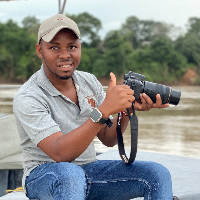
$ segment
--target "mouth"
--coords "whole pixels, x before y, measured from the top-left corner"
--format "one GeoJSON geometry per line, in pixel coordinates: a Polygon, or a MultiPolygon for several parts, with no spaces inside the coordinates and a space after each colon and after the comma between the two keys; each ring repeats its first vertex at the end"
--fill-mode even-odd
{"type": "Polygon", "coordinates": [[[72,65],[73,64],[69,64],[67,65],[63,65],[59,66],[60,68],[67,69],[71,69],[72,65]]]}

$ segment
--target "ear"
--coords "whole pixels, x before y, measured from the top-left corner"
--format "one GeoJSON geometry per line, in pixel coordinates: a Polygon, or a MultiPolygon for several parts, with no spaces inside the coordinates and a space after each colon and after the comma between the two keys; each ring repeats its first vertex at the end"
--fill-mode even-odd
{"type": "Polygon", "coordinates": [[[43,56],[41,46],[38,42],[36,45],[36,52],[39,58],[43,59],[43,56]]]}

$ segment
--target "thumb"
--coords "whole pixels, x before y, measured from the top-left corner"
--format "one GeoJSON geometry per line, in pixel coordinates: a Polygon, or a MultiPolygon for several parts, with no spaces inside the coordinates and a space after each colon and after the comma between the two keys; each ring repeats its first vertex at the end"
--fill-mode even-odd
{"type": "Polygon", "coordinates": [[[115,75],[111,72],[110,75],[111,79],[110,82],[109,87],[112,87],[116,86],[116,79],[115,75]]]}

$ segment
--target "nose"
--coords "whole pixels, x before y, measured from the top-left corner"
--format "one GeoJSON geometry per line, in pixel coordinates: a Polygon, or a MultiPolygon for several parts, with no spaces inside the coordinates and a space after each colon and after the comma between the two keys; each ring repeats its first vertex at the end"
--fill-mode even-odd
{"type": "Polygon", "coordinates": [[[66,59],[70,57],[71,57],[70,52],[66,49],[64,49],[60,51],[59,56],[60,59],[66,59]]]}

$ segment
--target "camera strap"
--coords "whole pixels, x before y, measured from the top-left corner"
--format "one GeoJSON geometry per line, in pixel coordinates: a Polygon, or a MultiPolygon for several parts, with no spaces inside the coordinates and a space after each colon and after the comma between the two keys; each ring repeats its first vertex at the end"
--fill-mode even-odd
{"type": "Polygon", "coordinates": [[[138,135],[138,120],[136,115],[135,114],[135,108],[132,103],[132,108],[133,112],[132,116],[129,111],[129,109],[127,109],[127,112],[129,117],[131,132],[131,149],[130,156],[129,160],[128,157],[126,155],[124,145],[123,138],[121,130],[121,121],[123,113],[122,112],[118,113],[117,127],[117,131],[118,147],[120,156],[122,160],[125,164],[130,164],[134,162],[136,155],[137,151],[138,135]]]}

